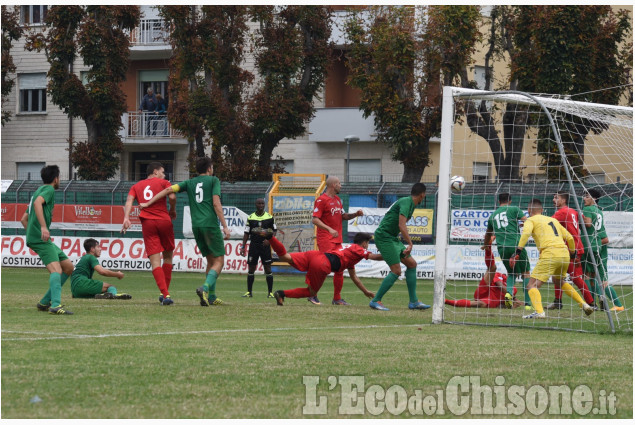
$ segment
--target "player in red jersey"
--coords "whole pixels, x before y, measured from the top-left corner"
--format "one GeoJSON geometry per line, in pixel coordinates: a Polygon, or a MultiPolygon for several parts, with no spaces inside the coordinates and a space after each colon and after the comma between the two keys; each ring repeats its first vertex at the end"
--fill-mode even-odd
{"type": "MultiPolygon", "coordinates": [[[[354,213],[345,213],[343,209],[341,200],[337,195],[341,189],[341,183],[339,178],[335,176],[329,176],[326,181],[326,189],[324,193],[316,199],[314,206],[312,223],[317,227],[316,238],[319,251],[324,253],[333,251],[342,248],[342,224],[343,220],[350,220],[358,216],[364,215],[360,209],[354,213]]],[[[333,280],[334,288],[333,305],[350,305],[340,297],[344,279],[342,271],[334,274],[333,280]]],[[[320,304],[319,300],[315,297],[311,297],[307,300],[315,304],[320,304]]]]}
{"type": "MultiPolygon", "coordinates": [[[[577,211],[568,207],[569,193],[565,191],[558,191],[553,198],[553,203],[557,210],[552,217],[559,221],[562,226],[573,236],[576,250],[576,255],[569,264],[568,273],[571,279],[579,289],[586,303],[594,307],[594,301],[592,295],[583,279],[584,272],[580,260],[584,253],[584,248],[580,237],[579,222],[579,216],[577,211]]],[[[560,286],[554,285],[555,298],[553,302],[546,307],[549,309],[562,309],[562,291],[560,286]]]]}
{"type": "MultiPolygon", "coordinates": [[[[157,202],[150,206],[141,210],[140,217],[145,248],[150,261],[153,275],[160,292],[159,301],[162,305],[169,305],[174,303],[169,294],[172,271],[172,256],[175,245],[172,221],[176,216],[176,195],[172,193],[169,196],[170,211],[168,212],[165,202],[157,202]]],[[[164,189],[171,186],[170,182],[165,179],[164,168],[160,162],[151,162],[147,168],[148,178],[138,182],[130,189],[125,206],[124,219],[122,230],[124,234],[131,225],[129,219],[134,199],[139,203],[147,202],[164,189]]]]}
{"type": "Polygon", "coordinates": [[[270,244],[278,256],[280,261],[286,262],[298,270],[307,272],[305,281],[308,286],[289,290],[278,290],[274,294],[278,305],[282,306],[285,297],[298,298],[316,296],[328,274],[332,272],[343,273],[344,270],[348,270],[352,281],[368,298],[373,298],[375,294],[366,289],[355,273],[355,264],[364,259],[379,261],[383,260],[381,254],[370,253],[367,249],[372,236],[367,233],[359,233],[355,235],[354,243],[348,247],[326,253],[319,251],[310,251],[288,254],[282,244],[275,237],[271,237],[270,244]]]}
{"type": "MultiPolygon", "coordinates": [[[[485,261],[487,270],[474,293],[474,300],[463,299],[453,300],[446,299],[445,304],[451,305],[457,307],[488,308],[497,308],[505,306],[505,300],[507,275],[497,272],[494,257],[490,247],[485,249],[485,261]]],[[[516,308],[524,305],[524,302],[520,301],[515,298],[517,288],[513,287],[513,293],[514,297],[512,307],[516,308]]]]}

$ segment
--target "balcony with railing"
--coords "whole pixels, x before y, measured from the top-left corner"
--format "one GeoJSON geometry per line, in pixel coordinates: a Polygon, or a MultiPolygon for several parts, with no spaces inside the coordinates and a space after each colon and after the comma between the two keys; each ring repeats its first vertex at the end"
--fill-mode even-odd
{"type": "Polygon", "coordinates": [[[123,114],[122,121],[124,128],[120,131],[120,135],[124,143],[152,143],[156,144],[167,143],[173,144],[176,143],[188,143],[182,134],[171,126],[166,115],[157,115],[151,112],[146,112],[130,111],[123,114]]]}
{"type": "Polygon", "coordinates": [[[131,44],[130,49],[131,55],[131,59],[135,60],[146,59],[161,59],[168,58],[171,51],[171,47],[169,41],[169,32],[165,22],[161,19],[140,19],[140,25],[130,32],[129,36],[131,44]]]}

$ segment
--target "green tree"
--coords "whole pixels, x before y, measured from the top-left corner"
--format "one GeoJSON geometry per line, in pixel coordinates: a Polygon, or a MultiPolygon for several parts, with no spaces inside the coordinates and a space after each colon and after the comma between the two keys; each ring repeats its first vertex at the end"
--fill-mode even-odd
{"type": "Polygon", "coordinates": [[[140,11],[138,6],[51,6],[48,10],[45,32],[31,35],[27,45],[28,49],[45,50],[47,59],[50,64],[48,91],[54,104],[59,106],[70,117],[84,119],[89,137],[86,141],[74,142],[71,158],[76,167],[80,178],[90,180],[105,180],[114,176],[119,166],[119,155],[123,148],[118,132],[122,125],[121,118],[126,109],[125,96],[119,83],[124,81],[129,62],[129,40],[127,32],[139,25],[140,11]],[[78,56],[82,57],[84,65],[88,66],[83,82],[73,70],[73,63],[78,56]]]}
{"type": "Polygon", "coordinates": [[[1,70],[2,77],[1,90],[1,98],[3,106],[2,110],[1,123],[2,126],[10,120],[11,112],[4,109],[4,103],[6,98],[11,92],[15,84],[15,80],[8,75],[15,73],[16,69],[11,53],[13,41],[18,41],[24,32],[24,28],[20,26],[19,19],[19,7],[15,6],[11,7],[2,5],[1,8],[2,37],[1,70]]]}
{"type": "Polygon", "coordinates": [[[460,75],[460,71],[469,63],[479,37],[478,26],[480,19],[479,8],[472,6],[421,6],[415,7],[375,6],[362,11],[355,11],[345,25],[350,44],[347,54],[350,73],[349,84],[361,90],[360,108],[366,118],[373,115],[378,140],[388,144],[392,149],[392,158],[404,164],[403,182],[418,182],[429,163],[429,140],[440,133],[442,84],[452,84],[460,75]]]}
{"type": "MultiPolygon", "coordinates": [[[[510,71],[509,78],[496,88],[532,92],[571,95],[574,100],[611,104],[618,104],[622,96],[629,95],[630,73],[632,66],[632,38],[630,19],[626,11],[614,12],[610,6],[494,6],[492,11],[486,59],[486,90],[490,89],[491,63],[508,58],[510,71]]],[[[469,103],[465,106],[470,110],[468,122],[473,131],[489,142],[500,181],[520,179],[520,163],[526,129],[532,125],[528,108],[517,108],[510,104],[502,115],[504,150],[496,129],[496,113],[488,108],[485,102],[475,105],[469,103]]],[[[605,130],[601,123],[592,123],[578,117],[569,117],[558,122],[563,130],[561,134],[568,160],[576,174],[582,176],[586,174],[584,167],[584,142],[591,128],[597,132],[605,130]]],[[[558,149],[546,134],[540,133],[537,149],[541,156],[541,168],[546,170],[550,179],[561,179],[564,175],[558,149]]],[[[464,80],[461,85],[468,87],[471,82],[464,80]]]]}
{"type": "Polygon", "coordinates": [[[230,180],[250,180],[266,178],[271,176],[270,161],[272,152],[282,138],[293,138],[304,134],[306,124],[314,114],[313,99],[323,84],[327,63],[327,45],[330,32],[328,8],[318,6],[201,6],[163,6],[159,11],[171,28],[170,38],[174,53],[170,66],[170,120],[175,127],[186,133],[193,142],[192,156],[204,155],[204,138],[207,133],[213,145],[212,154],[215,164],[215,174],[230,180]],[[250,40],[258,79],[244,67],[250,40]],[[250,36],[249,21],[257,23],[259,28],[250,36]]]}

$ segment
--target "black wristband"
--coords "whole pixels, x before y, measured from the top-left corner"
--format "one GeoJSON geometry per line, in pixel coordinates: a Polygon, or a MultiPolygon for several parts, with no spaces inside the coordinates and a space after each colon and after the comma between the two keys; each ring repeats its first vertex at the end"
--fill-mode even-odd
{"type": "Polygon", "coordinates": [[[517,248],[515,252],[515,255],[520,256],[522,252],[523,249],[521,248],[517,248]]]}

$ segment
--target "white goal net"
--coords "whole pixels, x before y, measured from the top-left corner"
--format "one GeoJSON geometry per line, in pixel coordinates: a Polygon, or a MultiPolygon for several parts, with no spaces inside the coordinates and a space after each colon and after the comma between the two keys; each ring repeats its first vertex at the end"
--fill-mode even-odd
{"type": "Polygon", "coordinates": [[[494,92],[446,87],[444,92],[436,237],[435,292],[433,322],[545,328],[600,332],[632,332],[633,280],[633,108],[574,101],[564,96],[537,95],[515,92],[494,92]],[[556,218],[565,228],[575,227],[580,236],[579,256],[568,272],[560,288],[552,277],[546,278],[538,292],[545,318],[523,318],[538,310],[526,288],[530,274],[537,276],[543,271],[535,269],[539,259],[549,257],[540,253],[533,238],[529,240],[518,263],[512,267],[507,260],[518,244],[529,205],[535,199],[543,206],[542,215],[556,218]],[[463,190],[457,193],[450,191],[449,179],[455,175],[464,177],[466,182],[463,190]],[[483,248],[486,234],[492,236],[491,251],[495,267],[485,261],[490,257],[483,248]],[[587,316],[575,298],[595,307],[595,311],[587,316]],[[506,292],[514,293],[514,300],[505,304],[506,292]],[[508,285],[502,278],[508,278],[514,285],[508,285]],[[571,289],[581,297],[571,296],[571,289]]]}

